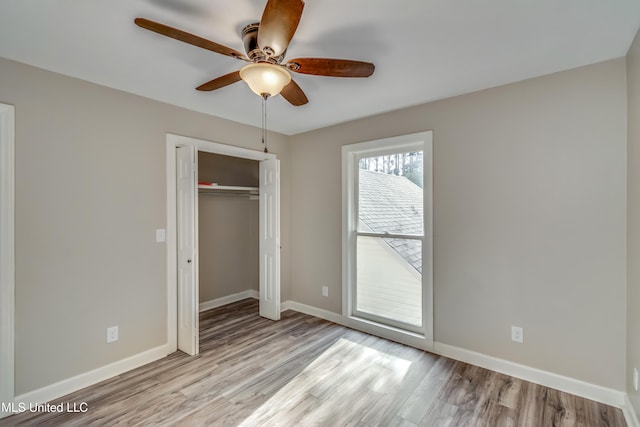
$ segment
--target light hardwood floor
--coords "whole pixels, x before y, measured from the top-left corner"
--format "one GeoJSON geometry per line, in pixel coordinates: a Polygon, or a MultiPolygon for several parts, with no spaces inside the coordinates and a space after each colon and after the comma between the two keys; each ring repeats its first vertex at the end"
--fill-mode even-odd
{"type": "Polygon", "coordinates": [[[310,316],[290,311],[285,312],[281,321],[274,322],[258,317],[257,301],[249,299],[201,313],[201,355],[190,357],[178,352],[158,361],[64,397],[57,402],[87,403],[88,411],[83,414],[18,414],[0,421],[4,425],[84,425],[275,426],[517,426],[626,426],[621,410],[578,397],[348,329],[310,316]]]}

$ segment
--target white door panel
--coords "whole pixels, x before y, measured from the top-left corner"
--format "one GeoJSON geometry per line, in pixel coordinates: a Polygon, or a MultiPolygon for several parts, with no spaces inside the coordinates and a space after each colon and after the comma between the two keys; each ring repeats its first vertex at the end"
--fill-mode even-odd
{"type": "Polygon", "coordinates": [[[176,196],[177,204],[177,269],[178,293],[177,297],[178,307],[177,319],[178,325],[178,349],[190,355],[198,354],[199,348],[198,301],[197,248],[197,239],[196,235],[197,225],[197,193],[196,178],[197,162],[195,146],[181,146],[176,148],[177,192],[176,196]]]}
{"type": "Polygon", "coordinates": [[[260,161],[260,315],[273,320],[280,320],[280,237],[279,208],[280,204],[279,183],[279,160],[275,159],[260,161]]]}

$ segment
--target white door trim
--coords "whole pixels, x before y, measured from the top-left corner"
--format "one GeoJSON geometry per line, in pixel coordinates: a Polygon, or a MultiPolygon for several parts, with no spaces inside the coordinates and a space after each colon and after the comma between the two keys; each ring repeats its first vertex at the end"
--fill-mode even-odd
{"type": "Polygon", "coordinates": [[[173,352],[177,350],[177,271],[176,212],[176,159],[175,150],[177,146],[188,145],[196,147],[197,151],[201,151],[259,161],[277,158],[275,154],[268,153],[189,137],[167,133],[166,138],[166,156],[167,162],[166,166],[167,210],[167,231],[166,235],[167,255],[167,344],[168,352],[173,352]]]}
{"type": "MultiPolygon", "coordinates": [[[[15,294],[15,247],[14,242],[15,234],[14,223],[15,213],[15,109],[12,105],[0,104],[0,234],[1,238],[0,243],[0,346],[3,350],[0,354],[0,403],[9,404],[14,401],[15,393],[14,347],[15,343],[14,336],[15,308],[14,304],[15,294]]],[[[0,411],[0,418],[10,415],[11,411],[0,411]]]]}

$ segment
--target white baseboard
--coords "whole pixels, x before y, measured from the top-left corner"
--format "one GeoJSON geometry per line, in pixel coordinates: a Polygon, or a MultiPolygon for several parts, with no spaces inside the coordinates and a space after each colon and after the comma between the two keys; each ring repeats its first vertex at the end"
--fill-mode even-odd
{"type": "Polygon", "coordinates": [[[629,398],[628,394],[625,394],[625,404],[622,408],[623,413],[628,427],[640,427],[640,422],[637,417],[636,412],[629,398]]]}
{"type": "Polygon", "coordinates": [[[46,403],[81,389],[134,369],[167,356],[169,347],[165,344],[96,369],[61,381],[44,387],[15,397],[14,401],[17,403],[24,403],[28,406],[31,403],[46,403]]]}
{"type": "Polygon", "coordinates": [[[200,312],[215,308],[235,302],[248,298],[252,298],[259,299],[259,292],[255,290],[249,290],[207,301],[199,304],[199,310],[200,312]]]}
{"type": "Polygon", "coordinates": [[[342,325],[343,323],[342,316],[336,313],[326,310],[307,305],[293,301],[289,300],[281,303],[281,311],[291,310],[306,314],[336,323],[342,325]]]}
{"type": "Polygon", "coordinates": [[[605,387],[531,367],[453,346],[437,342],[434,345],[434,353],[477,366],[505,374],[531,382],[562,391],[619,408],[624,408],[626,393],[605,387]]]}

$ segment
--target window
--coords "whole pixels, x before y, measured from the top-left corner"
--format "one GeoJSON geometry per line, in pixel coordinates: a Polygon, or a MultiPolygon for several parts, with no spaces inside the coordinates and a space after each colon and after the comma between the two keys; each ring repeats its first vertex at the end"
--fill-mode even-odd
{"type": "Polygon", "coordinates": [[[431,131],[422,133],[356,144],[343,147],[343,242],[345,257],[343,272],[345,296],[344,313],[353,322],[361,322],[371,327],[418,335],[430,341],[432,337],[431,198],[431,131]]]}

